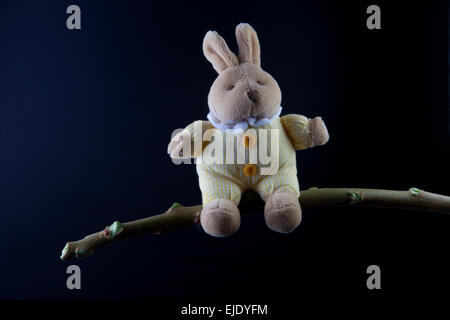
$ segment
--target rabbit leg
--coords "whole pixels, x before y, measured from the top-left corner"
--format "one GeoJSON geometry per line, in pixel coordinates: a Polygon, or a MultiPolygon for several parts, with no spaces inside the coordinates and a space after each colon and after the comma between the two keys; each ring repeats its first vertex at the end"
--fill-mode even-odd
{"type": "Polygon", "coordinates": [[[210,235],[217,237],[224,237],[232,234],[238,230],[240,225],[240,214],[237,206],[233,201],[226,199],[216,199],[209,202],[204,206],[200,216],[200,221],[204,231],[210,235]]]}
{"type": "Polygon", "coordinates": [[[267,226],[272,230],[282,233],[290,233],[300,224],[302,216],[300,204],[297,195],[293,192],[285,190],[279,190],[281,191],[276,191],[270,195],[265,204],[264,215],[267,226]]]}

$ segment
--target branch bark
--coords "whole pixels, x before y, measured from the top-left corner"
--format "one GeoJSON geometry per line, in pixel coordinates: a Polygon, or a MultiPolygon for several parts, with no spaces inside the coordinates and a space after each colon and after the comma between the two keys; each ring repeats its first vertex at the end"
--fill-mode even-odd
{"type": "MultiPolygon", "coordinates": [[[[401,209],[450,213],[450,197],[421,190],[412,187],[407,191],[383,190],[379,189],[344,188],[311,188],[301,192],[300,201],[302,209],[343,206],[370,207],[394,208],[401,209]]],[[[118,220],[103,230],[87,236],[80,240],[67,243],[61,254],[61,260],[68,260],[74,258],[82,258],[92,255],[95,250],[107,244],[144,234],[158,234],[172,231],[182,227],[200,224],[199,219],[202,209],[202,205],[190,206],[184,206],[175,202],[166,212],[141,219],[121,224],[118,220]]],[[[264,203],[257,193],[250,191],[243,194],[239,207],[242,215],[264,211],[264,203]]]]}

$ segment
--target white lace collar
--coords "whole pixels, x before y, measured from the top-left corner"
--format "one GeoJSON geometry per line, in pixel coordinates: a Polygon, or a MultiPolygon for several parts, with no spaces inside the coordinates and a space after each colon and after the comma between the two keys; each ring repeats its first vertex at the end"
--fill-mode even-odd
{"type": "Polygon", "coordinates": [[[215,128],[235,134],[242,134],[249,126],[256,127],[268,125],[278,118],[282,111],[282,107],[280,106],[277,112],[269,118],[265,117],[257,120],[255,117],[251,117],[236,123],[227,124],[219,121],[212,113],[208,113],[207,118],[215,128]]]}

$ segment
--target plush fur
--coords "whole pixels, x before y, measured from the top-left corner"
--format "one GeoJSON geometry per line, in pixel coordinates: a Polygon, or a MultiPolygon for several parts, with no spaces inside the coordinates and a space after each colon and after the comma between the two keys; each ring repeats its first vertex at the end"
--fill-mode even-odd
{"type": "MultiPolygon", "coordinates": [[[[241,23],[236,28],[236,37],[239,50],[238,57],[231,51],[222,37],[216,31],[208,31],[203,42],[203,51],[205,56],[217,72],[218,76],[212,85],[208,97],[208,103],[210,111],[216,122],[231,125],[244,121],[251,117],[258,119],[275,115],[279,109],[281,102],[281,90],[273,77],[261,68],[260,47],[258,37],[255,31],[249,24],[241,23]]],[[[299,192],[294,160],[293,170],[283,171],[293,175],[294,187],[290,189],[285,186],[274,185],[270,194],[266,199],[264,217],[269,228],[277,232],[288,233],[294,230],[299,224],[301,220],[301,209],[298,199],[299,192]]],[[[276,120],[282,123],[281,129],[290,139],[288,151],[295,160],[295,153],[293,149],[298,150],[327,143],[329,137],[327,129],[320,116],[312,119],[297,115],[290,115],[276,120]]],[[[240,214],[237,206],[238,198],[230,199],[214,198],[205,202],[200,218],[201,224],[206,233],[219,237],[230,235],[238,230],[240,223],[240,214]]],[[[179,158],[182,139],[180,134],[173,138],[168,147],[168,153],[174,158],[179,158]]],[[[211,189],[206,188],[208,182],[203,181],[198,167],[199,174],[202,190],[202,195],[211,189]]],[[[226,184],[216,183],[223,189],[226,184]]],[[[219,172],[216,179],[223,179],[219,172]]],[[[208,186],[217,187],[214,182],[208,186]]]]}
{"type": "Polygon", "coordinates": [[[324,145],[329,139],[329,134],[327,129],[321,117],[316,117],[314,118],[309,120],[309,124],[311,132],[312,144],[313,148],[315,146],[324,145]]]}
{"type": "Polygon", "coordinates": [[[259,40],[255,31],[250,25],[245,23],[240,23],[236,28],[236,37],[239,50],[239,59],[240,63],[248,62],[253,64],[259,67],[261,66],[260,57],[260,47],[259,40]]]}
{"type": "Polygon", "coordinates": [[[216,71],[220,73],[230,67],[240,64],[236,56],[228,47],[226,43],[222,37],[218,33],[214,31],[209,31],[205,36],[203,43],[203,50],[206,57],[211,63],[216,71]]]}
{"type": "Polygon", "coordinates": [[[201,224],[205,232],[213,236],[222,237],[230,235],[238,230],[240,225],[240,215],[239,211],[237,207],[232,201],[224,199],[219,199],[208,202],[204,207],[201,214],[200,219],[201,224]]]}
{"type": "Polygon", "coordinates": [[[239,50],[239,63],[222,38],[215,32],[207,32],[203,44],[204,54],[219,74],[211,88],[208,97],[208,102],[210,109],[219,120],[228,123],[238,122],[249,117],[260,117],[273,115],[277,111],[281,101],[281,91],[278,84],[272,76],[260,68],[260,55],[259,42],[256,33],[249,24],[239,24],[236,29],[236,35],[238,40],[239,50]]]}
{"type": "Polygon", "coordinates": [[[289,233],[295,229],[301,222],[301,208],[297,196],[290,192],[274,192],[266,202],[264,214],[266,223],[271,230],[283,233],[289,233]]]}

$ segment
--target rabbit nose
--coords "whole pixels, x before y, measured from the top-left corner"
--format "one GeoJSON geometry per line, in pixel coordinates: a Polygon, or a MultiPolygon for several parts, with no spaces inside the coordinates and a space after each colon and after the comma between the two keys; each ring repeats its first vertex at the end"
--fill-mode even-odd
{"type": "Polygon", "coordinates": [[[250,100],[254,103],[256,103],[258,100],[258,92],[255,90],[251,90],[247,92],[247,94],[250,100]]]}

